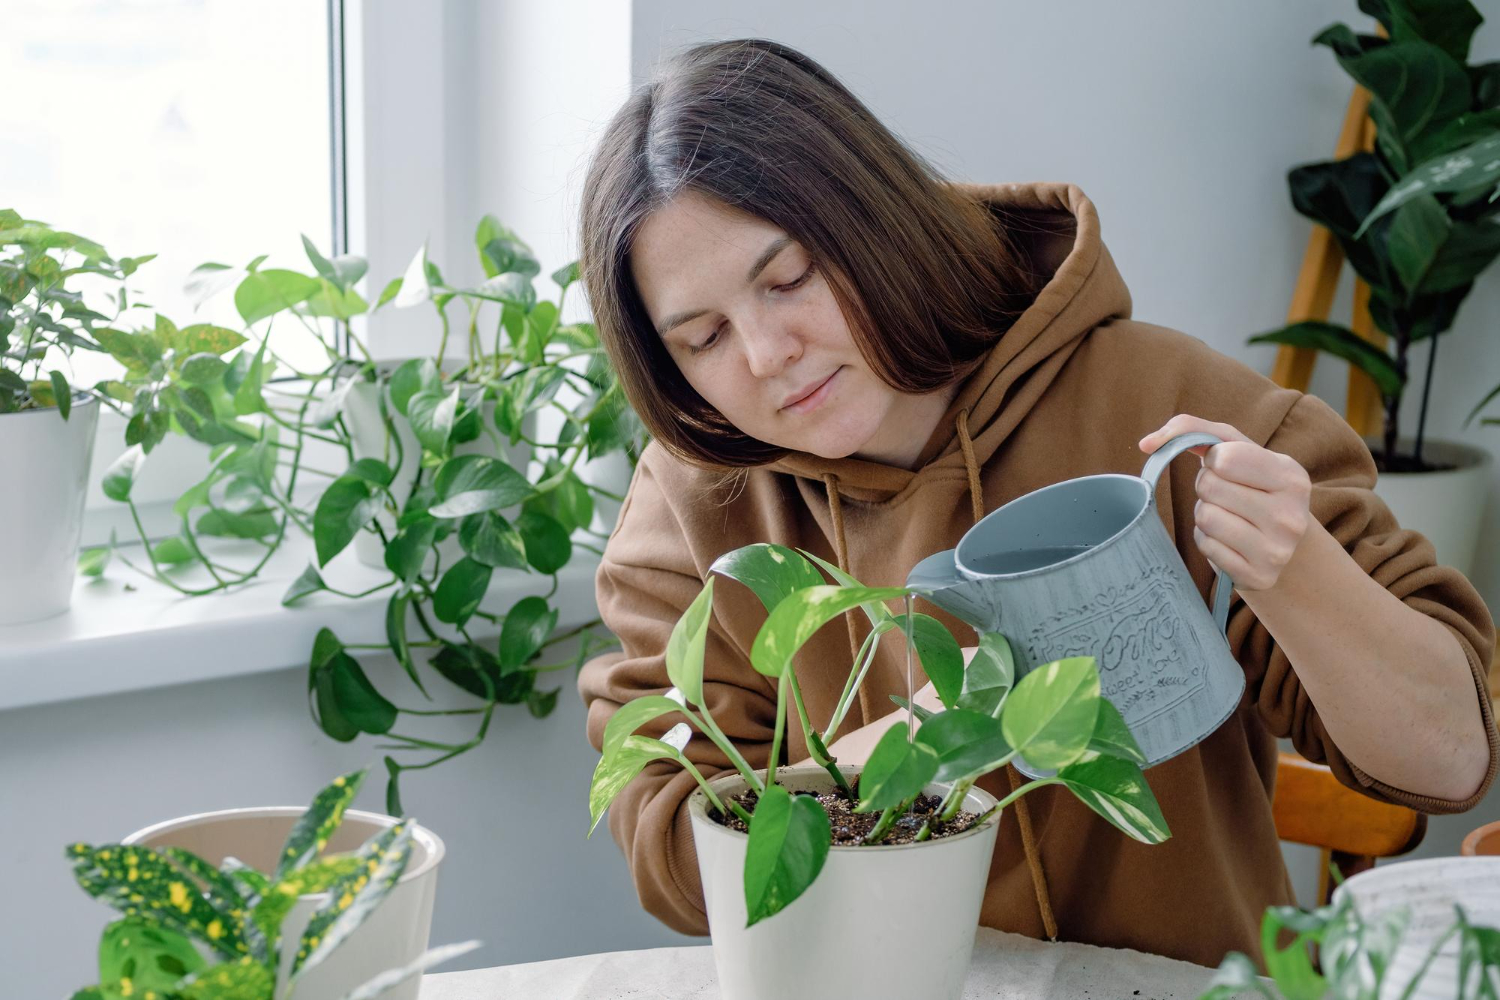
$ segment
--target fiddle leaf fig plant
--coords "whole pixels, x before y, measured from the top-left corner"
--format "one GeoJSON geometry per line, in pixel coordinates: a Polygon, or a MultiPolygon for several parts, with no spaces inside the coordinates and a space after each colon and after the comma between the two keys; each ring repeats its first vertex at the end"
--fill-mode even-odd
{"type": "MultiPolygon", "coordinates": [[[[338,777],[318,794],[289,834],[274,871],[261,872],[230,857],[217,867],[191,851],[172,847],[160,849],[128,844],[72,845],[66,850],[78,883],[89,894],[124,914],[104,929],[99,948],[99,983],[74,993],[74,1000],[154,997],[158,1000],[277,1000],[276,981],[284,950],[292,950],[291,971],[283,997],[289,996],[300,977],[320,965],[375,911],[399,881],[410,859],[414,821],[405,817],[371,838],[353,854],[323,856],[323,851],[362,785],[365,769],[338,777]],[[328,892],[296,942],[281,937],[282,924],[301,895],[328,892]]],[[[380,975],[350,996],[371,1000],[414,973],[478,946],[470,943],[431,950],[407,967],[380,975]]]]}
{"type": "Polygon", "coordinates": [[[552,712],[561,687],[542,685],[548,673],[576,667],[612,641],[597,619],[559,630],[558,576],[579,549],[598,554],[607,534],[594,528],[596,497],[622,502],[620,492],[581,477],[582,461],[623,453],[632,464],[645,444],[643,427],[627,405],[590,322],[562,323],[564,299],[579,274],[574,262],[551,273],[558,299],[540,298],[534,285],[541,267],[527,244],[492,216],[483,217],[474,236],[483,281],[470,287],[450,283],[423,247],[371,305],[355,289],[368,267],[358,255],[326,256],[303,236],[310,269],[266,268],[259,256],[241,268],[209,261],[193,271],[186,288],[196,303],[231,293],[243,330],[200,324],[180,327],[159,313],[143,326],[118,322],[97,331],[99,343],[124,369],[110,390],[130,411],[125,450],[104,478],[104,494],[130,508],[145,565],[114,544],[84,551],[79,565],[92,576],[102,573],[111,556],[185,595],[213,594],[254,580],[290,535],[309,538],[314,558],[285,590],[283,605],[309,604],[318,595],[385,600],[384,632],[349,642],[324,627],[310,650],[307,681],[311,715],[326,735],[343,742],[367,733],[387,739],[387,810],[400,814],[399,776],[462,754],[483,742],[497,705],[523,705],[536,718],[552,712]],[[161,539],[148,536],[132,494],[148,456],[170,431],[208,447],[204,477],[176,500],[177,533],[161,539]],[[430,308],[440,339],[436,355],[386,363],[374,361],[349,322],[382,310],[430,308]],[[388,651],[424,699],[431,699],[429,670],[477,701],[457,709],[402,708],[372,683],[351,651],[388,651]],[[389,577],[352,593],[330,583],[324,571],[363,536],[373,541],[389,577]],[[465,716],[476,720],[472,736],[455,742],[430,739],[398,727],[402,717],[465,716]],[[495,609],[488,601],[496,586],[526,576],[551,577],[550,588],[495,609]],[[307,371],[292,362],[291,347],[312,345],[327,362],[307,371]],[[245,554],[240,566],[221,553],[245,554]]]}
{"type": "Polygon", "coordinates": [[[1392,342],[1389,349],[1375,345],[1341,324],[1307,320],[1249,338],[1251,342],[1311,348],[1342,358],[1370,376],[1384,401],[1383,449],[1375,458],[1383,471],[1425,471],[1422,449],[1438,337],[1448,331],[1474,283],[1500,253],[1500,62],[1469,63],[1470,40],[1483,19],[1468,0],[1359,0],[1360,9],[1378,20],[1387,35],[1360,34],[1343,24],[1329,26],[1312,40],[1330,49],[1343,69],[1371,94],[1369,115],[1376,129],[1375,151],[1295,167],[1287,176],[1295,209],[1332,233],[1356,273],[1368,284],[1370,317],[1392,342]],[[1425,339],[1430,354],[1412,455],[1397,455],[1400,403],[1407,389],[1410,350],[1425,339]]]}
{"type": "Polygon", "coordinates": [[[721,821],[739,820],[749,830],[744,881],[749,925],[775,915],[814,883],[831,847],[830,818],[818,799],[776,783],[789,706],[797,711],[811,762],[827,770],[857,813],[878,814],[863,843],[880,844],[933,781],[949,785],[940,807],[921,815],[917,842],[944,835],[976,780],[1018,758],[1053,775],[1023,784],[995,805],[999,810],[1038,786],[1060,784],[1111,824],[1144,844],[1162,843],[1171,834],[1141,769],[1145,758],[1113,704],[1101,696],[1097,665],[1092,657],[1071,657],[1040,666],[1018,679],[1008,641],[1000,633],[985,633],[967,668],[956,639],[935,619],[911,612],[906,588],[869,588],[811,554],[761,542],[734,550],[716,559],[702,591],[675,625],[665,652],[671,691],[627,701],[607,723],[590,792],[591,832],[615,797],[653,760],[673,760],[691,773],[721,821]],[[928,670],[944,710],[912,709],[920,727],[892,726],[881,738],[853,784],[829,753],[824,738],[836,731],[876,653],[873,638],[860,649],[830,724],[819,731],[808,716],[793,666],[794,655],[823,624],[861,607],[879,633],[899,629],[928,670]],[[703,693],[703,667],[716,575],[735,579],[750,589],[769,612],[751,645],[750,662],[756,671],[778,681],[776,725],[766,770],[755,771],[713,720],[703,693]],[[682,751],[695,730],[711,741],[744,777],[754,808],[720,795],[682,751]],[[684,718],[658,740],[635,731],[667,715],[684,718]],[[894,615],[883,602],[907,597],[906,612],[894,615]],[[815,563],[828,570],[837,582],[826,583],[815,563]]]}

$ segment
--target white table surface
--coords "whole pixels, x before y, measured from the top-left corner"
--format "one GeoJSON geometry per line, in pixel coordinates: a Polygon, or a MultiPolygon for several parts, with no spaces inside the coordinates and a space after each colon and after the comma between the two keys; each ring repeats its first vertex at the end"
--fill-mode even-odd
{"type": "MultiPolygon", "coordinates": [[[[1126,949],[1113,949],[1074,943],[1049,943],[980,927],[964,993],[965,1000],[1192,1000],[1206,990],[1215,970],[1176,960],[1126,949]]],[[[617,952],[461,972],[430,974],[423,979],[419,1000],[660,1000],[718,999],[719,994],[709,945],[617,952]]]]}

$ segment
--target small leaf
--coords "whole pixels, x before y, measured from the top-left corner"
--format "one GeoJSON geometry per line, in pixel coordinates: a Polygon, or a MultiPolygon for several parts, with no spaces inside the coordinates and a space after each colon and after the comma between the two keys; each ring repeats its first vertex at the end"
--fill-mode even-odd
{"type": "Polygon", "coordinates": [[[235,305],[247,327],[309,298],[319,290],[318,282],[304,274],[282,269],[267,269],[247,274],[235,291],[235,305]]]}
{"type": "Polygon", "coordinates": [[[820,873],[831,847],[831,831],[827,814],[814,797],[790,795],[781,785],[772,785],[759,797],[750,827],[744,871],[744,887],[748,927],[779,912],[802,895],[820,873]]]}
{"type": "MultiPolygon", "coordinates": [[[[459,522],[459,542],[464,551],[475,560],[492,567],[527,570],[527,549],[520,533],[503,517],[494,510],[464,516],[459,522]]],[[[429,521],[435,529],[436,522],[429,521]]]]}
{"type": "Polygon", "coordinates": [[[128,501],[135,478],[144,459],[144,450],[139,444],[127,449],[108,469],[103,476],[101,488],[107,498],[120,502],[128,501]]]}
{"type": "Polygon", "coordinates": [[[514,527],[522,539],[527,560],[538,572],[551,575],[557,572],[570,561],[572,553],[572,542],[566,529],[554,518],[538,509],[523,510],[514,527]]]}
{"type": "Polygon", "coordinates": [[[996,716],[1014,684],[1015,672],[1013,652],[1005,636],[997,632],[980,633],[975,655],[965,669],[963,691],[958,701],[958,707],[996,716]]]}
{"type": "Polygon", "coordinates": [[[405,584],[410,584],[420,572],[434,542],[438,524],[432,518],[424,516],[401,528],[385,547],[384,560],[387,568],[405,584]]]}
{"type": "MultiPolygon", "coordinates": [[[[952,708],[956,706],[963,690],[965,675],[965,667],[962,650],[951,632],[934,617],[915,612],[912,616],[912,641],[924,670],[945,707],[952,708]]],[[[898,621],[904,620],[904,616],[897,616],[898,621]]]]}
{"type": "Polygon", "coordinates": [[[1146,758],[1118,709],[1108,698],[1101,697],[1094,732],[1088,744],[1089,750],[1126,760],[1142,767],[1146,766],[1146,758]]]}
{"type": "Polygon", "coordinates": [[[453,564],[442,576],[435,591],[433,599],[433,612],[440,621],[460,626],[467,622],[477,609],[488,587],[492,572],[491,568],[469,557],[465,556],[453,564]]]}
{"type": "Polygon", "coordinates": [[[183,361],[179,369],[179,374],[183,381],[193,385],[207,385],[218,381],[228,369],[229,365],[214,353],[203,352],[192,355],[183,361]]]}
{"type": "Polygon", "coordinates": [[[672,683],[692,704],[701,706],[703,702],[703,672],[707,632],[712,613],[713,578],[711,575],[697,596],[675,624],[669,637],[665,653],[665,665],[668,676],[672,683]]]}
{"type": "Polygon", "coordinates": [[[643,725],[664,715],[683,712],[684,705],[669,696],[659,695],[646,695],[632,699],[621,706],[610,718],[606,725],[602,740],[602,755],[607,757],[616,752],[626,739],[643,725]]]}
{"type": "Polygon", "coordinates": [[[395,886],[407,866],[412,848],[413,821],[407,820],[394,825],[365,844],[356,855],[361,863],[355,871],[329,887],[329,900],[313,914],[304,932],[292,964],[291,979],[295,981],[322,962],[369,917],[395,886]]]}
{"type": "Polygon", "coordinates": [[[346,475],[331,483],[320,499],[314,513],[314,539],[319,566],[324,566],[350,543],[365,524],[371,520],[382,505],[382,497],[372,492],[369,484],[359,477],[346,475]]]}
{"type": "Polygon", "coordinates": [[[326,589],[326,584],[313,564],[309,563],[285,593],[280,601],[283,606],[290,606],[303,597],[326,589]]]}
{"type": "Polygon", "coordinates": [[[431,359],[422,358],[409,360],[397,368],[390,377],[389,386],[391,403],[398,413],[404,416],[408,416],[408,405],[412,396],[419,392],[440,392],[442,381],[435,364],[431,359]]]}
{"type": "Polygon", "coordinates": [[[54,399],[60,414],[65,421],[70,417],[72,401],[72,391],[66,378],[60,371],[52,370],[50,374],[50,382],[54,399]]]}
{"type": "Polygon", "coordinates": [[[1005,703],[1001,719],[1006,740],[1021,753],[1032,767],[1046,769],[1062,767],[1078,759],[1092,737],[1097,719],[1101,685],[1093,657],[1070,657],[1039,666],[1023,677],[1005,703]]]}
{"type": "Polygon", "coordinates": [[[455,420],[460,392],[459,388],[454,388],[451,393],[445,395],[439,390],[424,390],[416,393],[408,400],[408,418],[415,435],[424,448],[436,454],[447,454],[455,420]]]}
{"type": "Polygon", "coordinates": [[[245,343],[247,338],[235,331],[208,323],[200,323],[181,328],[172,338],[172,346],[179,356],[196,355],[202,353],[221,355],[245,343]]]}
{"type": "Polygon", "coordinates": [[[423,696],[430,698],[418,675],[411,655],[407,637],[406,613],[413,595],[409,592],[397,591],[388,601],[385,621],[387,641],[394,656],[423,696]]]}
{"type": "Polygon", "coordinates": [[[545,599],[538,596],[528,596],[516,602],[505,617],[499,642],[499,656],[502,674],[519,670],[532,659],[555,627],[558,616],[557,610],[550,608],[545,599]]]}
{"type": "Polygon", "coordinates": [[[1400,394],[1405,381],[1388,353],[1345,328],[1332,323],[1310,320],[1293,324],[1278,330],[1250,337],[1248,343],[1273,343],[1318,350],[1329,353],[1353,364],[1372,378],[1383,396],[1390,398],[1400,394]]]}
{"type": "Polygon", "coordinates": [[[555,708],[561,687],[546,691],[532,689],[527,696],[527,705],[529,713],[535,718],[546,718],[555,708]]]}
{"type": "Polygon", "coordinates": [[[927,744],[909,742],[906,725],[898,723],[888,728],[871,752],[860,777],[858,812],[868,812],[897,806],[918,794],[933,780],[939,766],[939,755],[927,744]]]}
{"type": "Polygon", "coordinates": [[[648,763],[656,759],[669,758],[680,762],[684,759],[678,749],[657,739],[635,735],[627,735],[613,752],[603,755],[596,767],[590,784],[589,801],[591,817],[590,836],[612,801],[648,763]]]}
{"type": "Polygon", "coordinates": [[[77,572],[81,575],[91,577],[100,577],[110,561],[114,547],[113,542],[108,545],[87,548],[80,551],[77,563],[77,572]]]}
{"type": "MultiPolygon", "coordinates": [[[[262,342],[234,390],[233,405],[236,414],[245,415],[264,411],[266,407],[261,393],[266,376],[266,367],[264,361],[266,343],[262,342]]],[[[243,351],[237,356],[236,361],[245,356],[243,351]]]]}

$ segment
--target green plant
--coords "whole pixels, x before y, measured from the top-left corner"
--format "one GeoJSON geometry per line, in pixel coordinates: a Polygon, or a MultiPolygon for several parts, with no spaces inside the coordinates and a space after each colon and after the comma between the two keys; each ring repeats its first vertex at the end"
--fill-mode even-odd
{"type": "Polygon", "coordinates": [[[1251,343],[1275,343],[1316,349],[1343,358],[1371,376],[1384,403],[1383,451],[1377,457],[1383,470],[1423,469],[1422,448],[1438,337],[1449,330],[1474,281],[1500,251],[1500,62],[1468,64],[1470,39],[1483,18],[1468,0],[1360,0],[1359,8],[1382,23],[1389,37],[1359,34],[1341,23],[1325,28],[1312,42],[1329,47],[1346,72],[1371,94],[1369,114],[1376,128],[1376,150],[1294,168],[1287,177],[1296,210],[1331,231],[1356,273],[1370,286],[1370,317],[1392,340],[1390,351],[1374,345],[1342,325],[1320,321],[1301,322],[1249,338],[1251,343]],[[1409,351],[1426,339],[1429,355],[1413,455],[1397,456],[1399,408],[1407,388],[1409,351]]]}
{"type": "Polygon", "coordinates": [[[859,811],[880,813],[865,843],[881,842],[931,781],[950,783],[935,820],[926,817],[915,839],[926,840],[956,815],[975,780],[1022,755],[1031,766],[1057,772],[1021,786],[996,804],[997,810],[1043,784],[1061,784],[1111,824],[1144,843],[1159,843],[1171,835],[1140,767],[1145,759],[1116,708],[1101,695],[1098,670],[1092,657],[1073,657],[1038,666],[1017,681],[1010,645],[1000,633],[984,633],[967,668],[956,640],[935,618],[910,612],[908,591],[903,588],[870,588],[812,554],[764,543],[735,549],[716,560],[700,594],[675,625],[666,650],[666,669],[674,688],[666,695],[646,695],[622,705],[606,726],[590,790],[591,834],[611,801],[650,761],[669,758],[689,770],[721,816],[735,815],[750,829],[744,880],[750,925],[777,913],[813,884],[831,845],[829,816],[815,798],[796,794],[775,782],[790,700],[800,718],[811,761],[827,769],[859,811]],[[715,724],[702,696],[704,655],[715,573],[749,586],[769,612],[749,652],[753,668],[778,682],[777,720],[764,781],[715,724]],[[890,728],[874,748],[858,779],[857,796],[828,753],[823,737],[836,731],[873,659],[878,636],[899,628],[916,650],[945,710],[933,714],[914,706],[921,724],[912,739],[903,725],[890,728]],[[828,725],[818,731],[809,720],[792,662],[797,651],[824,623],[859,606],[870,618],[873,632],[855,659],[842,696],[828,725]],[[722,750],[758,796],[753,813],[720,798],[682,751],[690,734],[689,723],[722,750]],[[660,739],[634,734],[642,725],[674,713],[688,719],[660,739]],[[884,601],[908,597],[905,613],[892,615],[884,601]],[[819,563],[837,582],[828,585],[810,559],[819,563]]]}
{"type": "MultiPolygon", "coordinates": [[[[94,325],[112,319],[86,306],[79,290],[67,288],[68,279],[87,274],[122,283],[116,293],[106,293],[116,306],[116,317],[128,307],[128,296],[122,281],[155,255],[113,260],[98,243],[73,233],[55,229],[41,221],[24,219],[13,209],[0,209],[0,246],[17,248],[0,261],[0,413],[55,405],[64,419],[69,418],[74,390],[67,374],[56,366],[44,372],[47,365],[69,357],[74,350],[103,351],[94,325]]],[[[102,386],[96,388],[96,394],[104,395],[102,386]]]]}
{"type": "Polygon", "coordinates": [[[1443,946],[1456,935],[1459,939],[1458,1000],[1496,997],[1500,986],[1500,930],[1471,923],[1462,907],[1455,905],[1455,922],[1433,942],[1420,966],[1398,995],[1394,990],[1400,982],[1387,982],[1389,970],[1410,921],[1409,908],[1398,908],[1366,920],[1358,911],[1351,896],[1344,895],[1334,904],[1307,911],[1293,906],[1269,907],[1263,917],[1261,931],[1262,949],[1271,986],[1259,977],[1254,962],[1244,953],[1232,952],[1224,958],[1202,1000],[1226,1000],[1252,992],[1271,1000],[1321,1000],[1326,997],[1342,1000],[1375,1000],[1395,996],[1407,1000],[1413,995],[1443,946]]]}
{"type": "MultiPolygon", "coordinates": [[[[288,835],[274,872],[261,872],[230,857],[217,867],[187,849],[118,844],[70,846],[66,852],[81,888],[125,915],[105,928],[99,946],[99,983],[74,993],[74,1000],[275,1000],[276,977],[283,955],[282,924],[300,895],[328,892],[328,900],[312,914],[294,949],[286,996],[300,977],[321,964],[373,913],[401,878],[410,857],[413,820],[404,817],[351,854],[323,856],[324,849],[359,790],[366,772],[362,770],[339,777],[319,792],[288,835]]],[[[478,945],[473,942],[430,950],[408,966],[381,975],[351,995],[350,1000],[370,1000],[411,975],[478,945]]]]}
{"type": "Polygon", "coordinates": [[[326,627],[318,633],[309,657],[308,688],[313,718],[327,735],[346,742],[365,732],[389,739],[388,749],[423,756],[419,764],[387,756],[387,809],[400,813],[399,775],[449,759],[483,742],[496,705],[524,704],[538,718],[552,712],[559,689],[537,685],[545,673],[578,665],[608,642],[596,620],[559,633],[551,596],[576,547],[596,552],[605,535],[592,529],[595,496],[622,497],[577,475],[578,462],[624,451],[634,461],[644,439],[589,323],[561,323],[564,296],[577,277],[576,263],[553,272],[558,300],[539,299],[533,282],[541,269],[527,244],[489,215],[477,227],[475,244],[486,279],[474,288],[451,287],[423,248],[370,306],[356,290],[367,263],[356,255],[327,258],[304,236],[311,273],[264,267],[260,256],[241,268],[209,262],[194,270],[186,288],[198,303],[231,289],[245,332],[203,325],[180,328],[158,313],[148,325],[99,329],[100,342],[125,370],[111,389],[129,405],[128,448],[103,479],[106,496],[129,506],[148,565],[133,562],[112,543],[81,554],[83,573],[102,574],[112,555],[185,595],[201,595],[244,584],[258,575],[290,531],[311,537],[316,555],[282,600],[291,606],[318,592],[358,598],[386,592],[385,631],[376,642],[346,643],[326,627]],[[156,541],[148,536],[131,495],[146,456],[171,431],[209,446],[207,475],[175,501],[179,533],[156,541]],[[436,355],[386,367],[373,361],[347,321],[377,310],[432,307],[443,336],[436,355]],[[444,710],[400,709],[371,683],[350,650],[387,650],[428,698],[417,660],[425,653],[435,672],[479,701],[475,706],[444,710]],[[320,572],[364,531],[378,536],[389,578],[355,594],[332,587],[320,572]],[[399,714],[476,716],[472,737],[449,743],[393,731],[399,714]],[[501,614],[480,607],[494,577],[533,572],[552,577],[551,591],[518,600],[501,614]],[[382,435],[371,453],[361,453],[349,425],[350,394],[364,387],[376,397],[382,435]],[[300,371],[286,358],[288,337],[313,343],[328,362],[316,371],[300,371]],[[250,545],[249,563],[237,566],[202,543],[206,535],[250,545]],[[538,437],[536,414],[558,414],[557,432],[538,437]],[[544,654],[571,640],[574,655],[543,663],[544,654]],[[440,547],[451,536],[460,551],[449,563],[440,547]],[[488,641],[469,624],[476,619],[499,637],[488,641]],[[450,306],[466,317],[457,330],[450,325],[450,306]]]}

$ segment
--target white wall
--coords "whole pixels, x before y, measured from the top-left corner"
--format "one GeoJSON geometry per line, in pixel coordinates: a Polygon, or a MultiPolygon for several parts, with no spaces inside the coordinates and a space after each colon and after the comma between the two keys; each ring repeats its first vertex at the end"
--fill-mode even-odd
{"type": "MultiPolygon", "coordinates": [[[[1372,31],[1352,0],[1236,5],[1179,0],[1117,5],[1076,0],[933,3],[767,0],[753,5],[712,0],[635,0],[632,73],[640,81],[663,52],[714,38],[765,36],[793,45],[824,64],[915,149],[956,179],[980,182],[1058,180],[1076,182],[1098,207],[1103,236],[1132,291],[1134,317],[1179,329],[1268,374],[1276,349],[1245,344],[1246,337],[1283,324],[1310,227],[1290,206],[1285,177],[1295,164],[1331,158],[1352,85],[1326,48],[1309,46],[1311,36],[1335,20],[1372,31]]],[[[1500,378],[1500,344],[1494,321],[1500,310],[1500,268],[1491,268],[1467,299],[1451,335],[1442,339],[1428,426],[1430,435],[1458,438],[1500,453],[1500,428],[1459,430],[1463,417],[1500,378]]],[[[1500,502],[1490,502],[1473,579],[1492,609],[1500,609],[1500,502]]],[[[1419,855],[1456,853],[1462,835],[1478,823],[1500,818],[1500,800],[1493,795],[1471,814],[1433,820],[1419,855]]],[[[1347,366],[1326,357],[1318,363],[1312,390],[1342,412],[1347,366]]],[[[1476,35],[1473,61],[1500,58],[1500,7],[1480,2],[1491,18],[1476,35]]],[[[1300,889],[1313,885],[1316,857],[1310,849],[1286,850],[1300,889]]],[[[1348,321],[1350,283],[1347,270],[1332,318],[1348,321]]],[[[1418,392],[1406,399],[1402,433],[1415,433],[1418,392]]],[[[1427,369],[1425,350],[1413,359],[1412,384],[1419,387],[1427,369]]]]}

